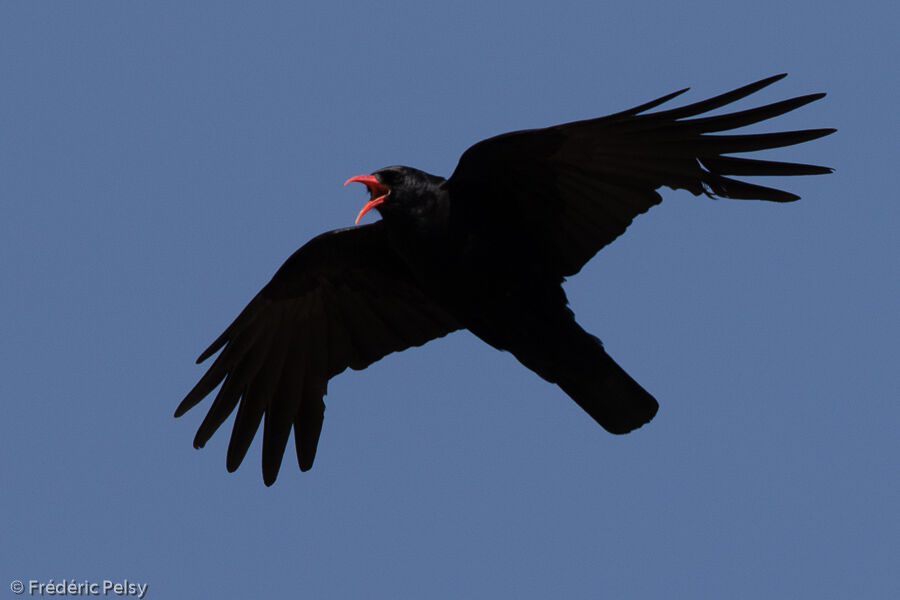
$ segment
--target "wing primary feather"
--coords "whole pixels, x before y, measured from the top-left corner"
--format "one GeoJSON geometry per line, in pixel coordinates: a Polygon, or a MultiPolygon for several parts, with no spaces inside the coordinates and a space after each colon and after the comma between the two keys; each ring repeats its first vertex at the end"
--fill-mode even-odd
{"type": "Polygon", "coordinates": [[[193,444],[196,449],[202,448],[235,408],[243,391],[239,386],[234,375],[227,376],[212,405],[197,431],[194,438],[193,444]]]}
{"type": "Polygon", "coordinates": [[[691,88],[687,87],[668,94],[658,98],[626,110],[611,114],[605,117],[600,118],[604,120],[615,120],[620,118],[631,117],[656,107],[669,101],[687,92],[691,88]]]}
{"type": "Polygon", "coordinates": [[[174,415],[176,418],[180,417],[196,405],[201,401],[220,384],[227,374],[227,369],[224,364],[225,360],[223,356],[219,356],[197,383],[188,393],[176,409],[174,415]]]}
{"type": "Polygon", "coordinates": [[[792,202],[798,200],[801,196],[785,191],[732,179],[713,174],[706,179],[706,183],[716,195],[733,199],[752,200],[763,200],[777,202],[792,202]]]}
{"type": "Polygon", "coordinates": [[[295,448],[298,465],[302,473],[310,470],[313,465],[324,419],[325,404],[322,400],[323,393],[311,383],[309,388],[304,393],[305,402],[300,406],[293,423],[295,439],[295,448]]]}
{"type": "Polygon", "coordinates": [[[672,121],[668,124],[662,125],[652,121],[644,122],[637,119],[633,132],[640,132],[640,125],[644,124],[648,127],[664,132],[668,129],[676,130],[683,134],[690,132],[695,134],[736,129],[771,119],[801,107],[824,97],[825,93],[817,93],[790,99],[746,110],[720,115],[684,120],[672,121]]]}
{"type": "MultiPolygon", "coordinates": [[[[264,328],[254,327],[241,331],[236,337],[233,343],[229,343],[201,380],[182,402],[176,411],[176,417],[181,415],[198,403],[224,379],[234,376],[235,368],[245,374],[248,364],[256,364],[254,369],[258,369],[261,360],[259,346],[256,345],[260,335],[265,335],[267,340],[271,339],[272,331],[266,332],[264,328]],[[248,363],[246,359],[248,354],[256,357],[248,363]]],[[[252,377],[255,371],[245,376],[252,377]]],[[[215,401],[211,410],[216,407],[215,401]]],[[[263,343],[262,348],[267,346],[263,343]]]]}
{"type": "MultiPolygon", "coordinates": [[[[817,139],[835,132],[836,129],[813,129],[761,134],[709,135],[700,136],[692,140],[679,140],[671,142],[679,145],[686,152],[694,151],[697,156],[704,156],[712,153],[717,154],[740,153],[790,146],[817,139]]],[[[664,145],[670,142],[659,142],[664,145]]]]}
{"type": "MultiPolygon", "coordinates": [[[[293,341],[293,336],[284,335],[273,337],[265,359],[257,375],[250,383],[239,404],[226,456],[226,467],[229,472],[234,472],[241,464],[260,426],[266,407],[270,405],[277,384],[281,377],[289,344],[293,341]]],[[[296,312],[296,307],[283,307],[273,308],[272,322],[273,326],[282,326],[289,321],[289,315],[296,312]]]]}
{"type": "Polygon", "coordinates": [[[249,340],[245,346],[246,350],[227,376],[207,415],[201,424],[195,436],[195,447],[201,448],[234,410],[240,398],[263,366],[277,328],[264,326],[245,332],[249,340]]]}
{"type": "Polygon", "coordinates": [[[275,482],[281,465],[290,430],[299,406],[303,401],[304,381],[308,377],[306,359],[309,350],[307,338],[297,338],[288,359],[292,367],[284,369],[277,390],[273,395],[265,413],[263,427],[262,472],[265,485],[270,486],[275,482]]]}
{"type": "Polygon", "coordinates": [[[642,118],[658,120],[674,120],[681,119],[704,113],[737,101],[754,93],[786,77],[787,73],[784,73],[769,77],[708,99],[700,101],[680,107],[654,113],[645,116],[642,118]]]}
{"type": "Polygon", "coordinates": [[[226,468],[228,472],[235,472],[242,462],[260,426],[268,397],[264,390],[260,390],[258,382],[254,381],[243,395],[238,408],[226,454],[226,468]]]}
{"type": "Polygon", "coordinates": [[[725,156],[715,156],[713,157],[703,157],[699,159],[705,168],[711,172],[724,175],[763,176],[781,176],[814,175],[833,173],[833,169],[822,166],[799,163],[795,163],[725,156]]]}
{"type": "MultiPolygon", "coordinates": [[[[286,423],[288,432],[293,424],[298,465],[302,472],[309,470],[313,463],[324,416],[324,407],[323,397],[327,390],[327,377],[326,373],[328,357],[318,352],[310,352],[307,357],[307,375],[304,380],[302,398],[292,419],[286,423]]],[[[326,320],[317,320],[309,330],[312,347],[319,348],[327,346],[328,326],[326,320]]]]}

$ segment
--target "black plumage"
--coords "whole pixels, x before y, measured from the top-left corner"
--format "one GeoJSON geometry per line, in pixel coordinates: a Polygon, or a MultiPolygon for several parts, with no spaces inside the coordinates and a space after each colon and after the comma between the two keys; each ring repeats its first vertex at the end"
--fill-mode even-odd
{"type": "Polygon", "coordinates": [[[469,147],[448,180],[408,167],[390,167],[348,181],[364,182],[373,196],[359,215],[375,207],[383,219],[373,224],[323,233],[295,252],[220,337],[199,357],[198,363],[222,351],[174,413],[179,417],[222,384],[193,442],[199,449],[238,407],[226,462],[230,472],[239,466],[263,420],[263,477],[268,486],[275,481],[292,427],[300,470],[311,468],[321,430],[328,380],[348,367],[362,369],[389,353],[420,345],[464,327],[495,348],[507,351],[546,380],[557,384],[603,427],[613,433],[626,433],[652,420],[658,402],[615,363],[598,339],[578,326],[562,289],[563,278],[576,274],[595,253],[623,233],[634,218],[662,200],[657,191],[662,186],[718,197],[789,202],[799,198],[790,192],[737,180],[731,176],[773,176],[825,174],[832,169],[813,165],[762,160],[730,155],[798,144],[830,134],[833,128],[757,134],[718,134],[779,116],[825,96],[812,94],[723,115],[700,116],[746,97],[785,76],[779,74],[710,99],[669,110],[647,112],[687,90],[606,117],[499,135],[469,147]]]}

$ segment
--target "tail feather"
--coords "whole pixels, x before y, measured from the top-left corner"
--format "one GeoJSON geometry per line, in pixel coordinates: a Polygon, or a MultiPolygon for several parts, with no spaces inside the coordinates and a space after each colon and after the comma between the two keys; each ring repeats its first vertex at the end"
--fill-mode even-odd
{"type": "Polygon", "coordinates": [[[658,402],[620,367],[604,350],[599,340],[591,336],[595,343],[595,348],[585,360],[578,360],[576,364],[563,362],[556,365],[555,381],[571,398],[606,430],[614,434],[624,434],[638,428],[652,420],[658,409],[658,402]]]}
{"type": "Polygon", "coordinates": [[[658,409],[658,402],[621,368],[605,351],[600,340],[582,329],[575,321],[572,313],[566,306],[545,312],[538,318],[535,314],[510,308],[501,318],[495,313],[491,319],[469,324],[469,329],[483,340],[496,348],[509,351],[525,366],[549,382],[556,384],[605,429],[613,434],[625,434],[651,421],[658,409]]]}

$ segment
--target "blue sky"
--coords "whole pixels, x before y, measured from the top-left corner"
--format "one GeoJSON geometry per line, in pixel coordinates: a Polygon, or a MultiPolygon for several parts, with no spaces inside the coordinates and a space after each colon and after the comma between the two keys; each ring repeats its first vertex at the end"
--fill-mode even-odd
{"type": "Polygon", "coordinates": [[[890,184],[897,170],[898,9],[891,4],[662,2],[540,4],[536,3],[261,3],[5,2],[0,7],[0,320],[3,417],[0,421],[0,571],[4,588],[13,580],[129,581],[149,584],[147,598],[425,598],[898,597],[898,478],[900,249],[896,239],[900,208],[890,184]],[[673,192],[566,285],[579,320],[661,404],[656,420],[628,437],[609,436],[559,390],[464,331],[332,380],[316,465],[303,475],[287,460],[274,487],[262,486],[259,439],[235,475],[224,470],[230,420],[202,452],[191,449],[192,438],[208,404],[175,421],[173,408],[203,372],[193,362],[296,247],[322,231],[350,225],[366,195],[341,184],[348,176],[399,163],[446,175],[469,144],[498,133],[608,114],[690,85],[690,102],[784,70],[791,76],[755,97],[757,104],[824,90],[829,97],[772,123],[777,128],[838,127],[837,135],[765,156],[834,166],[836,174],[775,182],[804,197],[791,205],[711,200],[673,192]]]}

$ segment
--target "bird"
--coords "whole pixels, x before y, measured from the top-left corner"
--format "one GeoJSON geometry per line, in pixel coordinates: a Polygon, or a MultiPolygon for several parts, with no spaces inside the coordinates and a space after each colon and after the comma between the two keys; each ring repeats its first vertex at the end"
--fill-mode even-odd
{"type": "Polygon", "coordinates": [[[225,465],[231,473],[242,463],[258,430],[262,427],[262,476],[267,487],[276,481],[292,430],[299,470],[308,471],[313,465],[322,429],[328,381],[348,368],[360,370],[386,356],[465,329],[498,350],[509,352],[524,366],[562,390],[606,431],[623,435],[651,421],[658,411],[658,401],[613,360],[599,339],[577,324],[562,285],[600,250],[624,233],[635,218],[661,202],[660,187],[686,190],[695,196],[790,203],[800,196],[733,177],[831,174],[829,167],[733,155],[805,143],[837,131],[826,128],[761,133],[719,134],[773,118],[825,97],[818,92],[724,114],[708,115],[786,77],[781,73],[710,98],[675,108],[652,110],[684,93],[689,87],[608,116],[501,134],[475,143],[463,153],[449,179],[406,166],[391,166],[346,180],[364,185],[369,195],[353,226],[317,235],[294,253],[213,343],[196,359],[198,364],[220,353],[174,412],[178,418],[219,388],[192,444],[201,448],[236,409],[225,465]],[[361,217],[374,209],[382,219],[359,226],[361,217]]]}

